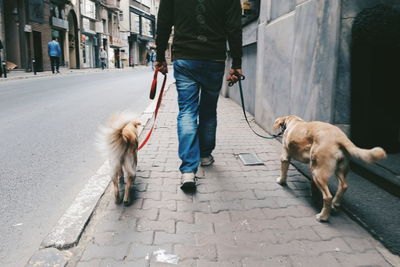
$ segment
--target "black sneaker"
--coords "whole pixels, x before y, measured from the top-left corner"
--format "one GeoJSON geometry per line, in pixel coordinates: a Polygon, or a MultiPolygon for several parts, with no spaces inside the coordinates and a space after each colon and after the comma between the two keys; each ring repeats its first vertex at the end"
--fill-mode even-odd
{"type": "Polygon", "coordinates": [[[181,189],[184,190],[192,190],[196,188],[196,178],[194,173],[183,173],[181,177],[181,189]]]}

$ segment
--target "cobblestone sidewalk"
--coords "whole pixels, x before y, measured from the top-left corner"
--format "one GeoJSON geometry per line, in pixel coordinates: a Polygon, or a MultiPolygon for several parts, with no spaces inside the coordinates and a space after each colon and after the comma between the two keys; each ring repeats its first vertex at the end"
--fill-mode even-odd
{"type": "MultiPolygon", "coordinates": [[[[288,187],[280,187],[275,181],[279,174],[280,143],[274,140],[257,139],[247,127],[239,106],[229,99],[220,98],[217,147],[214,153],[215,165],[198,170],[200,178],[197,192],[192,195],[183,193],[179,188],[180,176],[178,169],[176,122],[177,109],[175,88],[171,88],[166,94],[154,134],[149,143],[140,153],[139,171],[135,186],[136,200],[131,207],[115,206],[110,187],[103,197],[78,246],[71,251],[75,256],[67,266],[152,266],[192,266],[203,267],[226,266],[308,266],[349,266],[390,266],[381,253],[389,253],[362,228],[342,213],[331,217],[330,223],[320,223],[315,220],[315,215],[318,211],[310,198],[308,180],[291,166],[288,187]],[[235,155],[243,152],[255,153],[265,162],[264,166],[245,167],[235,155]]],[[[347,194],[351,194],[350,187],[347,194]]]]}

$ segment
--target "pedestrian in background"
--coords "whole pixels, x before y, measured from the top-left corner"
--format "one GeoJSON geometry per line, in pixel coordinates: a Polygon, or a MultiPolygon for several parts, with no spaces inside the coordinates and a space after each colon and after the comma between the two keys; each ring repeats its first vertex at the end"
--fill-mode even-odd
{"type": "MultiPolygon", "coordinates": [[[[1,39],[0,41],[0,78],[2,77],[3,73],[3,67],[2,56],[1,58],[3,48],[4,48],[1,39]]],[[[4,68],[4,72],[6,71],[4,68]]]]}
{"type": "Polygon", "coordinates": [[[177,0],[161,0],[158,14],[157,31],[157,60],[156,65],[164,75],[168,70],[165,55],[172,26],[174,26],[173,55],[174,74],[178,95],[179,114],[177,119],[178,125],[179,156],[182,161],[180,166],[181,178],[181,188],[192,190],[196,189],[196,173],[199,165],[208,166],[215,162],[211,153],[215,147],[216,128],[217,124],[216,111],[219,93],[222,85],[226,58],[226,42],[228,42],[232,59],[232,64],[227,80],[236,82],[241,74],[242,42],[241,9],[241,0],[207,0],[199,1],[177,0]]]}
{"type": "Polygon", "coordinates": [[[152,50],[150,57],[150,58],[152,69],[153,70],[155,69],[156,55],[157,54],[153,51],[152,50]]]}
{"type": "Polygon", "coordinates": [[[106,65],[107,56],[107,52],[102,48],[101,47],[99,55],[100,59],[101,67],[103,71],[106,68],[107,64],[106,65]]]}
{"type": "Polygon", "coordinates": [[[151,57],[149,52],[147,50],[146,55],[146,66],[148,66],[150,62],[151,57]]]}
{"type": "Polygon", "coordinates": [[[57,41],[56,37],[54,37],[51,39],[53,40],[48,43],[48,54],[50,58],[52,74],[53,73],[54,75],[55,71],[58,73],[59,73],[59,68],[61,53],[61,49],[59,44],[57,41]]]}

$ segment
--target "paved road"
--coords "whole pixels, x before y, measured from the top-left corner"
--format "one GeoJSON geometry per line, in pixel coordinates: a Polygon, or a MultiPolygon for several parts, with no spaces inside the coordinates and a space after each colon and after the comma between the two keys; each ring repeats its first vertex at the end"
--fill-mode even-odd
{"type": "Polygon", "coordinates": [[[0,83],[0,206],[0,266],[23,266],[29,258],[39,246],[41,241],[69,206],[78,192],[105,160],[95,151],[95,133],[100,123],[104,122],[114,111],[129,109],[140,114],[149,105],[148,88],[152,74],[149,69],[131,69],[111,72],[65,75],[0,83]]]}

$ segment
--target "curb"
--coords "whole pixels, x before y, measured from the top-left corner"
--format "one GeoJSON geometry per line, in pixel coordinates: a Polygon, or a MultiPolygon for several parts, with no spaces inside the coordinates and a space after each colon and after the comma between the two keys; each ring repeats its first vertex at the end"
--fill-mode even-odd
{"type": "MultiPolygon", "coordinates": [[[[34,253],[28,261],[25,267],[34,267],[54,266],[63,267],[67,265],[72,253],[64,251],[77,245],[81,236],[85,229],[98,205],[99,201],[104,194],[111,181],[109,175],[109,165],[107,160],[98,170],[96,174],[91,177],[86,185],[79,193],[71,205],[61,217],[58,222],[44,239],[41,244],[38,251],[34,253]]],[[[149,124],[156,106],[156,99],[150,103],[150,104],[143,112],[139,119],[143,126],[139,128],[139,136],[141,136],[145,127],[149,124]]],[[[164,94],[170,89],[174,82],[168,84],[164,94]]]]}
{"type": "MultiPolygon", "coordinates": [[[[128,67],[130,68],[118,69],[119,68],[112,69],[108,69],[102,70],[97,68],[79,69],[79,71],[71,71],[71,69],[67,69],[66,71],[59,74],[46,73],[35,75],[34,74],[22,76],[10,77],[4,78],[0,78],[0,83],[10,81],[32,79],[50,77],[64,76],[68,75],[81,74],[100,73],[105,72],[124,71],[135,70],[139,68],[146,68],[142,66],[138,66],[134,68],[128,67]]],[[[28,74],[28,71],[24,73],[28,74]]]]}

